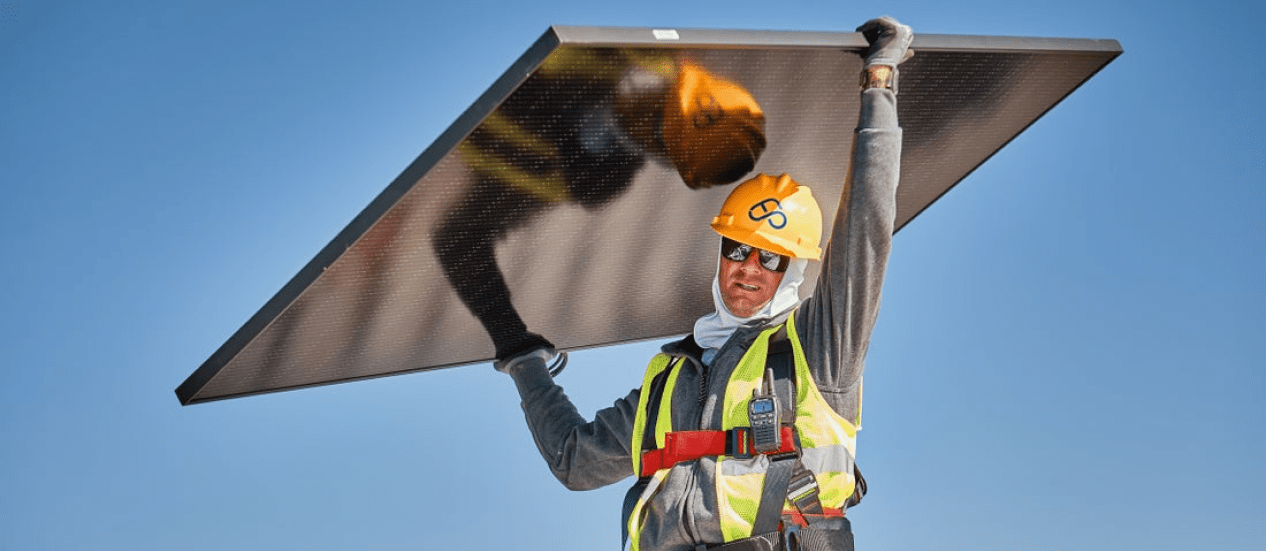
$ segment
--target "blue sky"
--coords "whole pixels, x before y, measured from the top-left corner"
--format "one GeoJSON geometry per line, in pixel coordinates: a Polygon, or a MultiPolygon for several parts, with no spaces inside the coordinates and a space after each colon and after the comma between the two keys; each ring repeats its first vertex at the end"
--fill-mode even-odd
{"type": "MultiPolygon", "coordinates": [[[[531,443],[510,380],[484,365],[181,408],[172,391],[426,147],[551,24],[847,31],[876,14],[893,14],[920,33],[1117,38],[1126,52],[898,235],[870,355],[859,457],[874,491],[853,515],[860,550],[1046,550],[1258,549],[1266,538],[1263,426],[1266,226],[1261,147],[1264,48],[1253,32],[1266,10],[1251,2],[876,3],[662,2],[483,2],[434,5],[410,2],[0,2],[0,238],[5,256],[0,297],[0,549],[220,549],[615,548],[623,484],[594,492],[570,493],[552,479],[531,443]]],[[[578,352],[562,381],[584,414],[605,406],[636,384],[656,342],[578,352]]]]}

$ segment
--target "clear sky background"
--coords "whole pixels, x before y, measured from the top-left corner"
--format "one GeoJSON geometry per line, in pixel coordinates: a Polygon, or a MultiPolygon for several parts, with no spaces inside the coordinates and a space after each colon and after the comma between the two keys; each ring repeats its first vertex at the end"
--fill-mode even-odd
{"type": "MultiPolygon", "coordinates": [[[[620,500],[630,481],[597,492],[571,493],[551,478],[528,435],[511,381],[484,365],[185,407],[172,391],[474,101],[550,24],[848,31],[872,16],[891,14],[923,33],[1117,38],[1126,52],[898,235],[870,356],[859,455],[873,491],[851,515],[863,550],[1249,550],[1266,543],[1264,423],[1266,292],[1263,156],[1263,10],[1261,2],[679,2],[402,2],[80,1],[0,1],[0,285],[0,550],[133,549],[609,549],[617,547],[620,500]]],[[[578,352],[561,380],[586,416],[628,392],[659,342],[578,352]]]]}

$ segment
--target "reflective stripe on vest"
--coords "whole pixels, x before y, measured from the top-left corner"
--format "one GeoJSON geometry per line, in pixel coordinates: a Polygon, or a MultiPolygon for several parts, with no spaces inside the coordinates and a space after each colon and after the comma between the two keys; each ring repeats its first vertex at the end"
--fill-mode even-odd
{"type": "MultiPolygon", "coordinates": [[[[812,379],[792,318],[785,323],[792,350],[796,383],[796,428],[802,448],[802,462],[816,477],[819,487],[819,498],[824,508],[841,509],[854,490],[853,462],[856,433],[854,425],[836,413],[822,397],[812,379]]],[[[720,528],[726,542],[750,537],[761,497],[768,457],[759,455],[746,459],[718,455],[716,485],[720,528]]],[[[672,362],[669,356],[661,354],[653,359],[645,375],[632,440],[634,473],[640,472],[641,453],[650,401],[656,399],[660,401],[655,426],[656,447],[663,447],[665,435],[671,431],[671,392],[681,361],[672,362]],[[651,383],[666,369],[671,369],[662,394],[652,397],[651,383]]],[[[760,383],[765,368],[770,338],[780,328],[774,327],[759,335],[735,368],[727,384],[724,398],[721,431],[748,426],[747,407],[753,391],[760,383]]],[[[655,494],[670,469],[666,468],[655,473],[628,519],[631,549],[638,550],[643,507],[655,494]]],[[[794,506],[784,503],[784,510],[794,511],[794,506]]]]}

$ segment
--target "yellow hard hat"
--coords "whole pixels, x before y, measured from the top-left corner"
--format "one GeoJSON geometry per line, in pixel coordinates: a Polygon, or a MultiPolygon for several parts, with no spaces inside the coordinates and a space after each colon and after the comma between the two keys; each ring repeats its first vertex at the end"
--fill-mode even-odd
{"type": "Polygon", "coordinates": [[[761,107],[746,89],[734,83],[714,76],[692,63],[681,63],[672,91],[664,104],[662,136],[666,151],[685,183],[693,189],[733,183],[751,171],[766,145],[764,116],[761,107]]]}
{"type": "Polygon", "coordinates": [[[821,211],[809,188],[798,184],[786,174],[775,177],[767,174],[761,174],[736,186],[723,204],[719,215],[712,220],[711,227],[723,236],[754,247],[796,258],[818,260],[821,256],[820,242],[822,230],[822,218],[821,211]]]}

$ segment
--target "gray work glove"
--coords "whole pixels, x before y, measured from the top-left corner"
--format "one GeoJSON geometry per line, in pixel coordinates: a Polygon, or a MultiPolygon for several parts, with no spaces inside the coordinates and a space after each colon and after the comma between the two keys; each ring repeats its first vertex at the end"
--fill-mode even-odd
{"type": "Polygon", "coordinates": [[[885,16],[868,21],[855,30],[861,32],[871,46],[865,57],[865,66],[886,65],[896,68],[900,64],[913,56],[914,52],[909,48],[914,36],[911,28],[888,16],[885,16]]]}
{"type": "Polygon", "coordinates": [[[567,364],[567,353],[558,351],[551,346],[541,345],[503,359],[494,361],[494,368],[498,371],[514,376],[517,371],[525,369],[545,369],[551,377],[557,376],[567,364]]]}
{"type": "Polygon", "coordinates": [[[539,363],[543,368],[549,360],[553,359],[556,353],[553,348],[545,346],[538,346],[506,358],[494,361],[494,368],[498,371],[505,373],[509,373],[513,370],[531,363],[539,363]]]}

